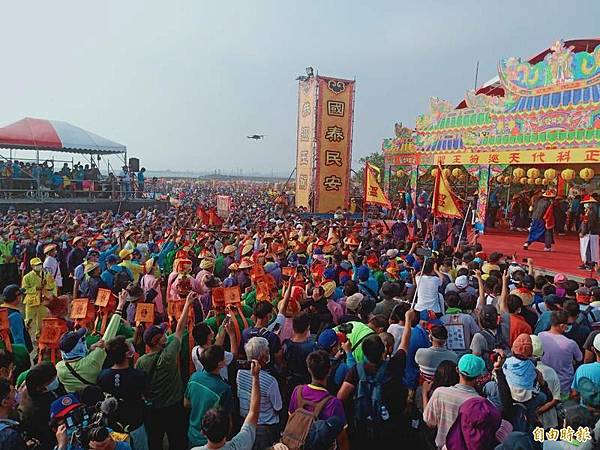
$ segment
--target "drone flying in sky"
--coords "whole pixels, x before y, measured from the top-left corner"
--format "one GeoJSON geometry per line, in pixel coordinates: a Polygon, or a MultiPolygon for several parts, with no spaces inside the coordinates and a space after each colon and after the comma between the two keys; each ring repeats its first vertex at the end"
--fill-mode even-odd
{"type": "Polygon", "coordinates": [[[247,138],[249,139],[258,140],[262,140],[265,136],[266,135],[258,134],[254,134],[252,135],[248,135],[247,138]]]}

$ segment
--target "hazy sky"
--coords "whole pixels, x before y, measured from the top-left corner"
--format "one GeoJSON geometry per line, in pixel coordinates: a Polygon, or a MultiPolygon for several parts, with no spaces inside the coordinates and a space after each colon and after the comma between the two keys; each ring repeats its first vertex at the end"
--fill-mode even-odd
{"type": "Polygon", "coordinates": [[[293,168],[296,144],[297,75],[310,65],[324,75],[357,78],[353,160],[378,149],[382,138],[392,135],[395,120],[413,126],[416,115],[426,111],[430,95],[458,102],[473,84],[476,61],[480,61],[480,83],[495,75],[498,58],[509,56],[533,56],[557,39],[600,37],[600,1],[539,1],[359,0],[334,1],[248,0],[183,1],[117,0],[85,1],[4,1],[0,34],[3,44],[0,125],[8,124],[27,116],[65,120],[122,143],[150,169],[203,170],[218,168],[285,172],[293,168]],[[246,134],[266,133],[264,141],[247,141],[246,134]]]}

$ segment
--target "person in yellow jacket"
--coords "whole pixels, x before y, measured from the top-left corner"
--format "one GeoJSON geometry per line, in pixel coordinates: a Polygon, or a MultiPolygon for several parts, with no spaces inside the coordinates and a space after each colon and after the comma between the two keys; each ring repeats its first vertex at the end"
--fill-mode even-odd
{"type": "Polygon", "coordinates": [[[43,305],[43,301],[57,295],[57,289],[54,278],[51,274],[43,270],[43,264],[40,258],[33,258],[30,262],[32,270],[23,276],[21,287],[25,290],[25,296],[23,302],[25,305],[25,322],[31,336],[38,338],[42,323],[42,319],[46,317],[47,313],[47,308],[43,305]]]}
{"type": "Polygon", "coordinates": [[[140,277],[145,273],[144,266],[133,261],[132,260],[132,256],[133,251],[128,249],[124,249],[119,252],[119,257],[122,261],[119,265],[128,269],[129,269],[133,277],[133,283],[138,284],[140,277]]]}

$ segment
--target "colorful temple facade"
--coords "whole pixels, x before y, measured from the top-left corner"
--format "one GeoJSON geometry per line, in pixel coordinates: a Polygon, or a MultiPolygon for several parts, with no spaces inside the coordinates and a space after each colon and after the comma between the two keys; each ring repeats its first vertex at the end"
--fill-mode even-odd
{"type": "MultiPolygon", "coordinates": [[[[432,166],[438,165],[454,167],[453,174],[463,173],[477,179],[478,187],[477,219],[484,224],[491,179],[512,170],[508,166],[519,166],[543,169],[550,167],[557,168],[558,176],[550,180],[536,179],[526,184],[561,184],[560,170],[573,167],[575,173],[586,167],[600,174],[600,39],[595,40],[557,41],[553,46],[527,61],[512,57],[501,60],[498,66],[498,77],[476,91],[467,92],[465,99],[455,108],[446,100],[431,98],[429,112],[416,118],[416,128],[412,130],[396,124],[396,138],[384,139],[382,147],[385,157],[387,176],[398,171],[409,175],[411,189],[416,192],[420,177],[430,172],[432,166]]],[[[510,184],[513,176],[505,177],[510,184]]]]}

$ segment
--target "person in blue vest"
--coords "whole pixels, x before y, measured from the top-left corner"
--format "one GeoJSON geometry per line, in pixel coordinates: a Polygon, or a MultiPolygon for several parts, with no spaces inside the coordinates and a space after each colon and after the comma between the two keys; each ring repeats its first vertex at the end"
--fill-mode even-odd
{"type": "Polygon", "coordinates": [[[9,285],[2,291],[3,302],[0,307],[7,308],[11,334],[13,344],[19,344],[25,346],[30,353],[33,349],[31,338],[26,328],[23,316],[18,306],[22,301],[25,290],[14,284],[9,285]]]}

